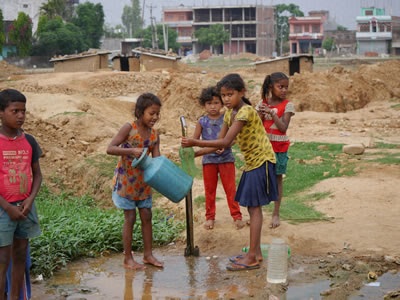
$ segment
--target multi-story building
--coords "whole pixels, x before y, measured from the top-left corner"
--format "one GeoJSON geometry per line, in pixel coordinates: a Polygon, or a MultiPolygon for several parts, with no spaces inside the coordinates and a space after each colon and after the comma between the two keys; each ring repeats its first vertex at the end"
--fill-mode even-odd
{"type": "Polygon", "coordinates": [[[178,7],[167,7],[163,8],[163,23],[176,30],[177,34],[177,41],[181,46],[179,55],[186,55],[192,50],[193,36],[193,12],[192,7],[185,7],[183,4],[178,7]]]}
{"type": "Polygon", "coordinates": [[[274,7],[261,5],[237,5],[233,6],[211,6],[191,7],[163,8],[163,23],[177,30],[178,34],[178,41],[186,50],[190,48],[195,53],[199,53],[205,49],[209,49],[209,45],[203,45],[199,43],[195,36],[195,31],[201,28],[207,28],[215,24],[222,24],[226,31],[230,33],[230,37],[229,41],[224,43],[219,49],[215,49],[217,53],[232,54],[236,54],[244,52],[248,52],[256,54],[260,56],[272,56],[275,51],[275,30],[274,7]]]}
{"type": "Polygon", "coordinates": [[[3,13],[3,19],[6,21],[12,21],[17,19],[19,12],[23,12],[29,16],[32,20],[33,32],[35,32],[38,24],[41,4],[47,3],[47,0],[0,0],[0,8],[3,13]]]}
{"type": "Polygon", "coordinates": [[[392,20],[392,16],[386,14],[383,8],[370,7],[366,8],[361,8],[361,16],[356,16],[357,28],[356,36],[357,44],[357,53],[361,55],[372,55],[387,54],[391,53],[392,31],[394,23],[399,22],[396,18],[392,20]]]}
{"type": "Polygon", "coordinates": [[[324,36],[324,24],[329,17],[329,13],[326,11],[312,11],[314,12],[309,12],[309,16],[303,17],[297,17],[293,16],[289,18],[289,24],[290,30],[289,36],[290,54],[312,54],[314,51],[314,49],[321,49],[324,36]]]}

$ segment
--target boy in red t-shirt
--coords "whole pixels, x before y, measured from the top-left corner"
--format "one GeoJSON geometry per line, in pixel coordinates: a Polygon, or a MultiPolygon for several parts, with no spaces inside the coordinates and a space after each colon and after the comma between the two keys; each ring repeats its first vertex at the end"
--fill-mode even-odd
{"type": "Polygon", "coordinates": [[[4,299],[5,295],[6,273],[12,256],[12,268],[10,298],[17,299],[23,285],[28,243],[29,239],[37,236],[41,233],[36,210],[34,200],[40,188],[42,177],[39,162],[41,150],[33,136],[25,133],[22,129],[26,115],[26,97],[18,91],[13,89],[7,89],[0,92],[0,118],[1,122],[0,131],[0,248],[0,300],[4,299]]]}

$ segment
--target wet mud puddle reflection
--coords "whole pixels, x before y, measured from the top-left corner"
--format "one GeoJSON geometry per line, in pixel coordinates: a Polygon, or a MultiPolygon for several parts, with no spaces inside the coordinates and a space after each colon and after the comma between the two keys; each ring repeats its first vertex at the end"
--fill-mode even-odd
{"type": "MultiPolygon", "coordinates": [[[[41,297],[32,299],[50,300],[57,299],[85,299],[89,300],[110,299],[242,299],[250,297],[254,299],[265,299],[272,295],[278,300],[293,299],[323,299],[321,293],[329,289],[330,280],[316,280],[312,282],[291,282],[290,277],[299,275],[289,273],[289,286],[285,289],[273,290],[266,280],[266,261],[260,269],[249,271],[230,272],[226,270],[228,257],[215,257],[211,258],[201,257],[165,256],[155,253],[158,258],[164,261],[165,268],[161,269],[150,266],[141,271],[125,270],[122,266],[122,255],[115,255],[108,257],[82,260],[69,264],[67,268],[56,273],[54,277],[33,289],[41,289],[41,297]]],[[[297,274],[304,271],[301,266],[296,266],[297,274]]],[[[135,254],[135,259],[141,262],[141,257],[135,254]]]]}

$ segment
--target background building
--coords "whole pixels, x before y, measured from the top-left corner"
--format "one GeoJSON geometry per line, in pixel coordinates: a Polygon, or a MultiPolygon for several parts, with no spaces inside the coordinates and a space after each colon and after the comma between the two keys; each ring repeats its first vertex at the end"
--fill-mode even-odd
{"type": "Polygon", "coordinates": [[[186,53],[190,51],[196,54],[206,49],[210,49],[209,45],[203,45],[199,43],[195,37],[194,32],[200,28],[209,27],[215,24],[222,24],[226,31],[230,33],[230,39],[219,49],[215,49],[218,53],[229,54],[236,54],[244,52],[254,53],[260,56],[272,56],[275,52],[275,42],[276,38],[275,29],[274,6],[255,5],[217,6],[186,7],[182,6],[163,8],[163,23],[176,30],[178,34],[178,41],[182,46],[182,50],[186,53]]]}
{"type": "MultiPolygon", "coordinates": [[[[356,17],[357,27],[356,37],[357,43],[357,50],[358,54],[363,55],[374,56],[398,51],[398,42],[395,43],[396,48],[392,50],[393,27],[398,30],[399,24],[399,20],[385,13],[385,9],[373,7],[369,7],[367,8],[361,8],[361,16],[356,17]]],[[[398,32],[394,35],[398,37],[398,32]]]]}

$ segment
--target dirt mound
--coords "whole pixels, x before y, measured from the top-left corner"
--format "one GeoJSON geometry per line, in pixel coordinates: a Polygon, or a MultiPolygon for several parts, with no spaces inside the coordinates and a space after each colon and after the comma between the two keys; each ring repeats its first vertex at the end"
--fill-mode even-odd
{"type": "Polygon", "coordinates": [[[2,60],[1,62],[0,60],[0,79],[5,79],[14,74],[19,74],[23,73],[24,70],[6,62],[7,61],[2,60]]]}
{"type": "Polygon", "coordinates": [[[314,73],[295,74],[290,80],[289,97],[296,105],[297,111],[303,111],[308,110],[322,112],[345,112],[362,108],[372,101],[383,101],[400,97],[400,81],[392,74],[397,74],[400,70],[400,61],[395,60],[371,65],[362,65],[355,71],[350,71],[338,66],[326,71],[314,73]]]}

